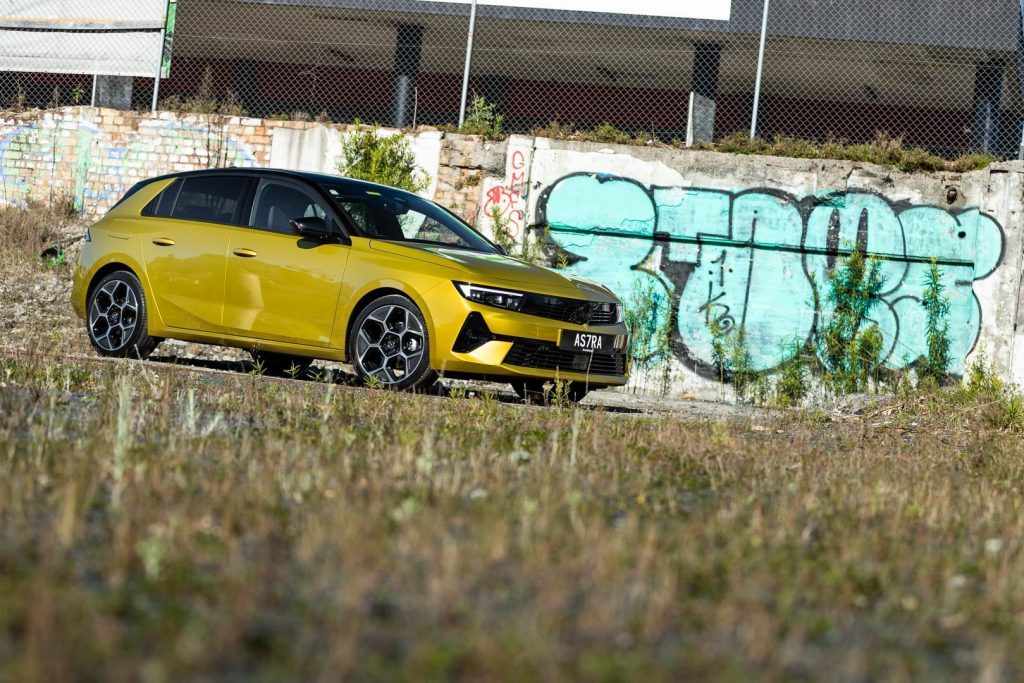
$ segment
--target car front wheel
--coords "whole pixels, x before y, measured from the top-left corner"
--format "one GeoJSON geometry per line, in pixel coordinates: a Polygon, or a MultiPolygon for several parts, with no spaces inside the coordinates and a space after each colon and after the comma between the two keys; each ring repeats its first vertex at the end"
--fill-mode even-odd
{"type": "Polygon", "coordinates": [[[359,378],[368,384],[399,390],[415,390],[429,388],[436,379],[436,373],[430,368],[429,337],[425,320],[416,305],[406,297],[399,295],[387,295],[373,301],[362,309],[353,324],[348,342],[348,357],[359,378]]]}

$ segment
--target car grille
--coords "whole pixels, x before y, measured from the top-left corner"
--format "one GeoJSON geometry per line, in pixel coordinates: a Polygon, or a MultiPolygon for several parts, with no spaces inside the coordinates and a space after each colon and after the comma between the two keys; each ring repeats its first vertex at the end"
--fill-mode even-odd
{"type": "Polygon", "coordinates": [[[626,356],[624,352],[607,355],[580,353],[561,349],[553,344],[529,341],[515,341],[504,360],[506,364],[536,369],[551,370],[560,370],[566,372],[587,373],[597,375],[621,376],[625,374],[626,356]]]}
{"type": "Polygon", "coordinates": [[[533,294],[529,294],[523,304],[522,313],[576,324],[605,325],[617,324],[617,304],[594,302],[533,294]]]}

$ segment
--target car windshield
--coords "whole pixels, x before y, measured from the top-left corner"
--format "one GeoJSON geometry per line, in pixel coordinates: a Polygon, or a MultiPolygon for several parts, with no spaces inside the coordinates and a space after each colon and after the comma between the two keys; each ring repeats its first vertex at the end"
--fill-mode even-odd
{"type": "Polygon", "coordinates": [[[498,253],[497,247],[461,220],[434,203],[408,193],[380,188],[367,188],[339,183],[327,183],[322,186],[349,215],[357,227],[361,236],[383,240],[435,245],[465,249],[487,253],[498,253]]]}

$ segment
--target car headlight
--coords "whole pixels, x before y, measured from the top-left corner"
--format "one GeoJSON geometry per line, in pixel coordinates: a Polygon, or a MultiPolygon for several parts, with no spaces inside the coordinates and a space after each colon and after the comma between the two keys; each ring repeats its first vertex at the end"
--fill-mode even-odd
{"type": "Polygon", "coordinates": [[[507,290],[461,282],[453,282],[461,295],[470,301],[511,311],[520,311],[525,300],[525,293],[512,290],[507,290]]]}
{"type": "Polygon", "coordinates": [[[623,323],[624,321],[624,308],[622,303],[613,303],[614,309],[614,319],[616,324],[623,323]]]}

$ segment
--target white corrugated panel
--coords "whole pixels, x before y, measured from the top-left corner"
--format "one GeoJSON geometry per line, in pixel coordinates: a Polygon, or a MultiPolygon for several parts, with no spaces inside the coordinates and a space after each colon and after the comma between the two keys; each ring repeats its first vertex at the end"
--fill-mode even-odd
{"type": "MultiPolygon", "coordinates": [[[[730,20],[731,0],[633,0],[629,3],[618,0],[478,0],[478,4],[566,11],[577,11],[679,18],[719,20],[730,20]]],[[[468,4],[473,0],[440,0],[445,2],[459,2],[468,4]]],[[[426,2],[433,2],[438,0],[420,0],[426,2]]]]}
{"type": "Polygon", "coordinates": [[[162,49],[160,31],[164,24],[167,4],[166,0],[8,0],[0,5],[0,71],[49,72],[152,77],[156,72],[162,49]]]}

